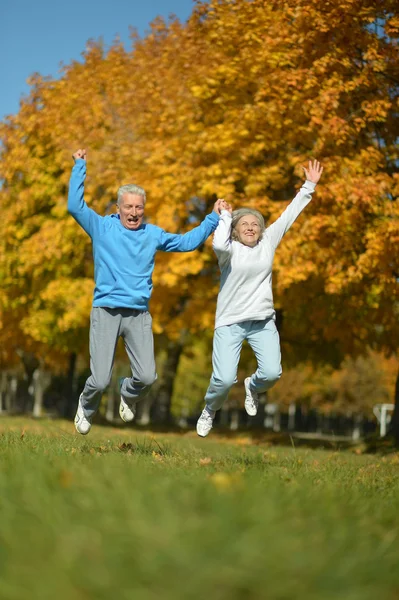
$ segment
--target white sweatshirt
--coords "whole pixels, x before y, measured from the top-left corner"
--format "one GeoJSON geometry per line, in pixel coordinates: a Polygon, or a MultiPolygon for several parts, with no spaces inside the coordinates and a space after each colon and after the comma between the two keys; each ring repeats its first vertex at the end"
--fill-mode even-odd
{"type": "Polygon", "coordinates": [[[272,289],[272,267],[275,251],[282,238],[301,212],[310,201],[316,186],[313,182],[306,181],[296,196],[276,221],[264,231],[262,238],[255,247],[249,247],[237,241],[230,241],[232,215],[226,210],[222,211],[220,220],[213,239],[213,247],[218,259],[221,275],[220,290],[218,295],[215,324],[215,328],[249,320],[263,320],[270,317],[275,318],[272,289]]]}

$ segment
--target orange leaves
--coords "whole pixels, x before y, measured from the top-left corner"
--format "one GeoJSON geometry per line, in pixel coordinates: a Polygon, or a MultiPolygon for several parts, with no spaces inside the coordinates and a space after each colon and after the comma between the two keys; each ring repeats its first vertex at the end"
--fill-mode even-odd
{"type": "Polygon", "coordinates": [[[384,28],[386,35],[392,37],[392,38],[397,37],[399,36],[399,17],[398,15],[394,15],[387,19],[385,23],[384,28]]]}
{"type": "MultiPolygon", "coordinates": [[[[314,198],[283,241],[276,255],[274,284],[277,302],[286,315],[285,325],[295,338],[305,325],[310,336],[341,340],[349,347],[352,329],[370,319],[369,340],[376,339],[375,324],[384,321],[385,340],[394,339],[397,295],[398,252],[397,93],[393,82],[399,80],[396,37],[398,28],[397,5],[389,0],[382,6],[356,0],[339,0],[321,5],[319,1],[286,0],[282,2],[215,1],[196,4],[187,24],[154,22],[151,33],[127,51],[117,42],[106,53],[100,44],[89,44],[82,63],[67,65],[56,82],[34,75],[31,95],[22,105],[19,114],[0,124],[2,148],[0,202],[2,213],[0,276],[5,285],[0,302],[8,313],[0,318],[14,330],[17,322],[33,340],[59,340],[63,348],[76,346],[86,332],[84,314],[88,311],[92,270],[90,241],[65,213],[72,150],[82,145],[88,147],[89,164],[85,198],[101,214],[112,211],[118,185],[133,181],[147,189],[147,219],[170,231],[186,232],[188,210],[196,223],[211,209],[215,196],[226,197],[236,208],[243,204],[260,209],[270,221],[276,218],[302,182],[301,165],[311,157],[318,158],[326,165],[322,181],[314,198]]],[[[183,327],[195,331],[212,326],[218,271],[209,241],[199,253],[157,258],[152,305],[155,330],[176,337],[183,327]]]]}
{"type": "MultiPolygon", "coordinates": [[[[81,279],[75,280],[59,278],[49,283],[36,297],[27,315],[22,318],[21,326],[25,334],[36,341],[65,348],[68,339],[73,339],[80,330],[87,329],[89,315],[92,299],[93,283],[92,279],[81,279]]],[[[77,345],[82,347],[82,341],[77,345]]]]}
{"type": "Polygon", "coordinates": [[[387,359],[380,354],[369,352],[356,358],[346,357],[339,369],[334,369],[326,366],[315,369],[313,365],[307,362],[296,368],[285,370],[284,375],[279,384],[268,393],[270,401],[285,407],[295,403],[316,408],[322,412],[333,410],[344,413],[372,414],[372,407],[377,403],[389,402],[393,396],[396,374],[399,366],[397,358],[387,359]]]}
{"type": "Polygon", "coordinates": [[[364,118],[369,121],[381,122],[385,121],[392,106],[392,102],[389,98],[381,99],[376,98],[371,101],[367,101],[362,103],[362,110],[364,114],[364,118]]]}

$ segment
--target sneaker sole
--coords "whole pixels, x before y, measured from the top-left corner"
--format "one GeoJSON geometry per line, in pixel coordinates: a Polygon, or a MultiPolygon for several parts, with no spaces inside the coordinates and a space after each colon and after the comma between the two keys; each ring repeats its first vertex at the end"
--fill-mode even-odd
{"type": "Polygon", "coordinates": [[[210,432],[204,433],[205,434],[199,433],[197,430],[197,435],[200,437],[204,438],[208,436],[210,432]]]}
{"type": "Polygon", "coordinates": [[[196,430],[197,434],[200,438],[201,437],[205,438],[204,437],[208,436],[212,429],[211,427],[206,433],[200,433],[197,427],[196,430]]]}
{"type": "Polygon", "coordinates": [[[135,417],[135,415],[133,412],[133,416],[131,419],[127,419],[125,418],[123,413],[124,413],[123,407],[122,403],[120,403],[119,408],[119,413],[120,417],[125,423],[129,423],[133,421],[135,417]]]}
{"type": "MultiPolygon", "coordinates": [[[[254,409],[248,409],[245,402],[244,401],[244,406],[245,410],[249,417],[250,416],[255,416],[257,415],[258,407],[255,408],[255,412],[252,412],[250,411],[254,409]]],[[[246,391],[246,396],[250,394],[251,390],[250,391],[250,386],[249,382],[250,378],[246,378],[244,383],[245,393],[246,391]],[[248,384],[246,384],[246,383],[248,379],[248,384]]]]}
{"type": "Polygon", "coordinates": [[[83,431],[85,432],[79,430],[78,425],[75,421],[74,426],[75,424],[75,430],[81,435],[86,435],[90,432],[91,426],[87,431],[83,431]]]}
{"type": "Polygon", "coordinates": [[[251,412],[252,409],[248,410],[248,409],[245,405],[245,410],[248,416],[256,416],[257,414],[257,410],[256,408],[255,412],[251,412]]]}
{"type": "Polygon", "coordinates": [[[128,423],[133,422],[134,420],[134,416],[130,419],[126,419],[123,415],[122,411],[119,411],[120,418],[121,418],[123,422],[128,423]]]}

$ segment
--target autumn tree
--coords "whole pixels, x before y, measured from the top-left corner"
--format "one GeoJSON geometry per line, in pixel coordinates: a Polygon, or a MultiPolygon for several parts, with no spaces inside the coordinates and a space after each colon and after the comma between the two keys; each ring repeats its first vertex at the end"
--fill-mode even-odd
{"type": "MultiPolygon", "coordinates": [[[[398,232],[397,113],[399,69],[397,49],[398,19],[395,2],[293,2],[218,2],[198,5],[193,17],[178,39],[179,54],[172,60],[175,35],[155,36],[139,45],[136,51],[147,59],[151,55],[147,77],[152,78],[160,109],[159,124],[165,137],[150,162],[156,181],[176,181],[188,196],[194,186],[202,196],[214,192],[236,202],[258,207],[274,219],[299,185],[300,166],[310,156],[318,156],[325,162],[325,176],[315,199],[284,242],[276,255],[276,305],[284,314],[283,342],[286,359],[292,362],[309,359],[327,361],[337,366],[344,356],[362,354],[368,346],[390,353],[396,352],[399,335],[398,304],[398,232]],[[157,62],[169,61],[172,66],[163,73],[175,72],[174,81],[185,82],[179,90],[169,86],[155,68],[157,62]],[[181,109],[172,115],[178,97],[181,109]],[[160,43],[164,53],[156,54],[160,43]]],[[[174,323],[193,322],[194,289],[186,309],[174,323]]],[[[204,305],[214,293],[214,285],[200,289],[204,305]]]]}
{"type": "MultiPolygon", "coordinates": [[[[148,194],[147,213],[151,221],[171,231],[183,231],[201,221],[216,196],[259,209],[271,220],[278,216],[301,182],[301,165],[310,157],[317,157],[326,165],[323,180],[313,201],[284,240],[276,255],[274,280],[277,308],[283,316],[283,350],[287,363],[320,359],[337,364],[348,354],[355,356],[370,346],[389,353],[396,353],[399,336],[398,303],[398,233],[397,112],[399,71],[397,50],[398,14],[394,0],[280,1],[217,0],[197,3],[187,23],[154,21],[151,32],[142,40],[132,35],[133,47],[127,52],[118,41],[107,51],[93,43],[82,59],[65,67],[58,80],[33,77],[31,94],[22,104],[19,113],[1,124],[1,205],[3,213],[0,272],[4,284],[1,300],[4,343],[11,356],[15,344],[33,346],[42,360],[85,352],[92,285],[92,264],[89,240],[65,212],[71,150],[83,145],[90,150],[85,200],[102,214],[112,209],[117,186],[132,180],[144,186],[148,194]]],[[[151,308],[155,330],[171,357],[172,370],[177,368],[182,349],[190,335],[212,329],[218,281],[217,270],[209,242],[202,251],[179,256],[158,255],[151,308]]],[[[172,371],[164,386],[167,411],[174,376],[172,371]]]]}

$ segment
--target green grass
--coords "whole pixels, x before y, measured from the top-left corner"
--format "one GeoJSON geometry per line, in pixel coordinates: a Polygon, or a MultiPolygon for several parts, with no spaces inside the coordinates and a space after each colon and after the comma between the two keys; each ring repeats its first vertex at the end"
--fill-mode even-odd
{"type": "Polygon", "coordinates": [[[93,599],[144,600],[168,599],[245,600],[259,599],[298,600],[341,598],[348,600],[394,599],[399,597],[399,455],[359,455],[349,452],[274,447],[237,437],[236,442],[215,436],[200,441],[194,434],[163,435],[95,426],[88,437],[77,436],[71,423],[4,419],[0,419],[0,600],[89,600],[93,599]]]}

